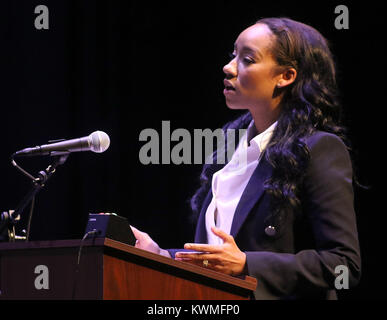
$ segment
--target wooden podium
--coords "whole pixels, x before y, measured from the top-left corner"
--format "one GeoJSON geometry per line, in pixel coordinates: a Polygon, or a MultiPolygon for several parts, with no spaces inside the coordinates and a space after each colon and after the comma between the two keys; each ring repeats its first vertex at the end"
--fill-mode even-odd
{"type": "Polygon", "coordinates": [[[256,279],[248,276],[242,279],[230,276],[201,267],[155,254],[106,238],[97,238],[83,241],[79,263],[78,256],[81,240],[41,241],[6,243],[0,243],[0,299],[101,299],[114,300],[118,299],[147,300],[246,300],[252,297],[257,284],[256,279]]]}

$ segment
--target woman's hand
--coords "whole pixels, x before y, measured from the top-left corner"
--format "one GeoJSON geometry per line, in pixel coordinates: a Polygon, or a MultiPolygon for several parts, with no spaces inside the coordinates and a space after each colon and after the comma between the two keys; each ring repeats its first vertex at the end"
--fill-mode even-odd
{"type": "Polygon", "coordinates": [[[154,253],[168,257],[171,257],[168,251],[166,250],[161,249],[159,246],[147,233],[143,232],[132,226],[130,226],[136,239],[137,239],[136,242],[135,247],[141,249],[154,253]]]}
{"type": "Polygon", "coordinates": [[[233,237],[217,228],[211,227],[212,232],[223,240],[223,245],[195,244],[185,244],[184,248],[201,252],[197,254],[193,253],[180,252],[176,253],[176,260],[180,260],[190,262],[204,267],[203,261],[208,260],[207,268],[234,276],[246,273],[246,254],[239,249],[236,244],[233,237]]]}

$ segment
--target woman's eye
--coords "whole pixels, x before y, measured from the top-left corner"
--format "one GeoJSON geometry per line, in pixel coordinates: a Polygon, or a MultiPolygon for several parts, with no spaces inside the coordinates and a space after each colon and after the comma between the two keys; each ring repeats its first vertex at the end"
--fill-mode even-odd
{"type": "MultiPolygon", "coordinates": [[[[245,64],[251,64],[255,62],[251,57],[246,56],[246,57],[241,58],[241,61],[245,64]]],[[[229,58],[232,60],[236,58],[238,56],[234,53],[229,53],[229,58]]]]}
{"type": "Polygon", "coordinates": [[[250,64],[254,63],[254,60],[252,58],[248,57],[244,57],[243,60],[244,63],[246,64],[250,64]]]}

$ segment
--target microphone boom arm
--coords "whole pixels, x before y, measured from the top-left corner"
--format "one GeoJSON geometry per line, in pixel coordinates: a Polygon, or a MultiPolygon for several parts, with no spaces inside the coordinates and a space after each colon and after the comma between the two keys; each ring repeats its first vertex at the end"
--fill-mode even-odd
{"type": "MultiPolygon", "coordinates": [[[[13,167],[14,166],[24,174],[31,179],[33,184],[30,190],[22,200],[17,207],[13,213],[10,217],[10,221],[14,226],[19,219],[21,214],[30,202],[34,203],[34,199],[37,193],[44,187],[46,183],[49,179],[55,172],[57,167],[64,164],[68,157],[70,153],[65,153],[57,157],[55,161],[44,170],[39,172],[38,178],[35,178],[23,169],[17,165],[13,158],[11,158],[13,167]]],[[[31,209],[28,221],[28,226],[26,240],[27,242],[29,239],[30,226],[32,215],[32,211],[31,209]]]]}

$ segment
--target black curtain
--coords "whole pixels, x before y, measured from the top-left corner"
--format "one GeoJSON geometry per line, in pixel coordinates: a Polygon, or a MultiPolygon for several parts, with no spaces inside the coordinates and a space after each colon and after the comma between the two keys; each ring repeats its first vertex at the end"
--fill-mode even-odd
{"type": "MultiPolygon", "coordinates": [[[[215,130],[241,113],[227,109],[224,102],[222,66],[227,62],[235,40],[240,32],[261,17],[286,16],[314,26],[330,41],[339,69],[339,80],[346,122],[353,145],[360,181],[372,187],[369,191],[356,190],[356,205],[364,271],[360,286],[348,294],[342,293],[343,298],[378,298],[385,283],[381,273],[382,239],[385,219],[380,185],[382,171],[384,88],[384,53],[381,48],[384,39],[382,6],[377,2],[362,3],[330,1],[313,2],[281,1],[266,3],[254,1],[167,1],[150,3],[145,1],[39,0],[18,1],[6,0],[1,3],[3,10],[1,21],[1,75],[2,137],[0,164],[1,177],[0,210],[14,209],[32,185],[29,180],[12,167],[9,158],[16,150],[45,143],[49,140],[85,136],[96,130],[108,132],[112,144],[105,153],[97,154],[89,152],[72,154],[64,165],[60,167],[36,200],[31,229],[31,240],[82,238],[89,212],[114,212],[128,218],[130,223],[147,232],[163,247],[180,247],[186,242],[193,240],[194,227],[190,220],[189,198],[198,186],[199,165],[141,165],[138,152],[144,143],[138,140],[142,129],[152,128],[161,133],[161,121],[170,121],[171,129],[185,128],[192,133],[194,128],[215,130]],[[49,10],[49,30],[39,30],[34,27],[34,8],[45,4],[49,10]],[[336,5],[346,4],[349,9],[349,30],[337,30],[334,25],[336,5]]],[[[18,163],[33,175],[48,166],[53,159],[44,157],[20,159],[18,163]]],[[[18,226],[18,232],[27,227],[28,207],[18,226]]]]}

